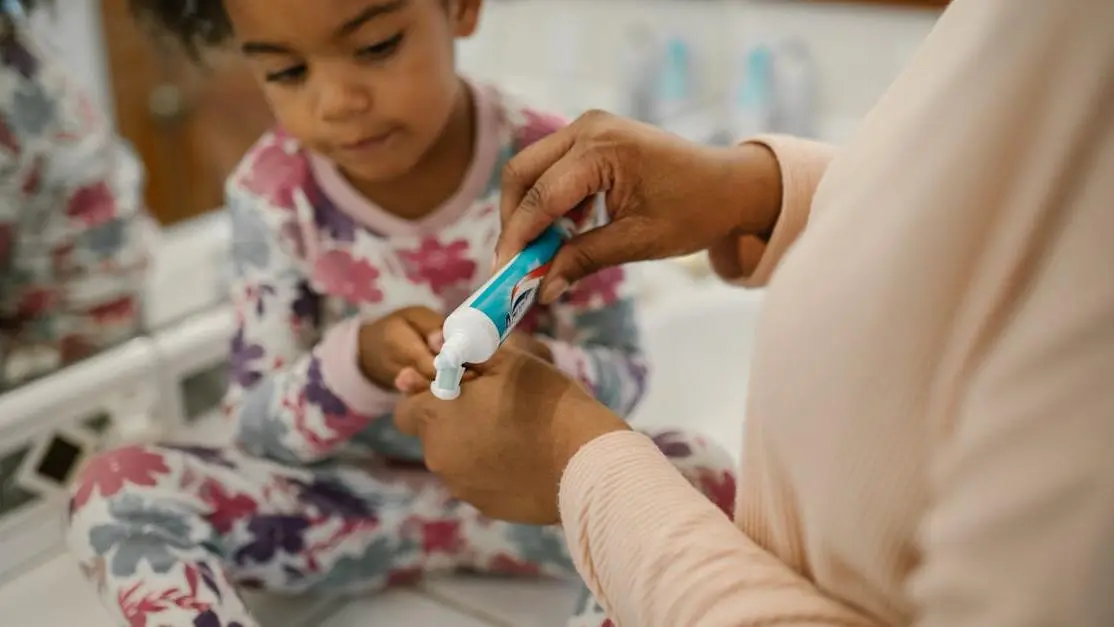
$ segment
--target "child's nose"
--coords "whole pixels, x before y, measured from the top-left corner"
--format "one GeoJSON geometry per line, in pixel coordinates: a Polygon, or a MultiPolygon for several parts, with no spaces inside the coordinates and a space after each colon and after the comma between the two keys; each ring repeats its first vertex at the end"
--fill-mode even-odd
{"type": "Polygon", "coordinates": [[[338,81],[328,81],[321,89],[318,103],[320,119],[331,122],[344,121],[355,116],[366,114],[371,107],[373,102],[371,93],[365,86],[349,81],[338,81]]]}

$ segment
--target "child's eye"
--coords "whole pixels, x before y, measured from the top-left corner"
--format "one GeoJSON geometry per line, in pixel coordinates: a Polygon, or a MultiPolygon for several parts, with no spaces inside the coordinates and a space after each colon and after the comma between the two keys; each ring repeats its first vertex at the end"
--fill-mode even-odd
{"type": "Polygon", "coordinates": [[[265,74],[265,81],[270,83],[289,84],[297,83],[304,79],[308,68],[304,65],[296,65],[277,71],[265,74]]]}
{"type": "Polygon", "coordinates": [[[358,51],[358,55],[362,58],[373,60],[381,60],[390,57],[398,48],[402,42],[405,34],[401,32],[388,39],[373,45],[362,48],[358,51]]]}

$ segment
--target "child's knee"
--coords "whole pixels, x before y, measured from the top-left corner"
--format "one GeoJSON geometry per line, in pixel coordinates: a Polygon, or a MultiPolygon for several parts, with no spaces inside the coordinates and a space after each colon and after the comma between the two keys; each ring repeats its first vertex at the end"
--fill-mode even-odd
{"type": "Polygon", "coordinates": [[[733,514],[736,489],[735,462],[725,448],[710,440],[705,436],[689,432],[677,431],[668,431],[651,435],[654,441],[665,456],[669,458],[686,479],[729,516],[733,514]]]}

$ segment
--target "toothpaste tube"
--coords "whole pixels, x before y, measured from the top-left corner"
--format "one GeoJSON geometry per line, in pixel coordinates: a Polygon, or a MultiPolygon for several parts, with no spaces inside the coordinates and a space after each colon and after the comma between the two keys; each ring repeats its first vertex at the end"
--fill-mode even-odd
{"type": "Polygon", "coordinates": [[[558,224],[550,227],[511,260],[470,297],[448,316],[443,325],[444,345],[434,361],[437,375],[431,387],[432,394],[441,399],[450,400],[458,397],[465,364],[480,364],[491,358],[536,301],[538,290],[550,267],[551,261],[571,231],[566,224],[558,224]]]}

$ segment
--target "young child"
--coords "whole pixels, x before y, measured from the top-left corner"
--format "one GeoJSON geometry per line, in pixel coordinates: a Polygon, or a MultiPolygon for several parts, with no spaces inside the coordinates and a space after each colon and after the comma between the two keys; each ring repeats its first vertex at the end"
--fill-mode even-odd
{"type": "MultiPolygon", "coordinates": [[[[515,104],[493,88],[468,84],[454,70],[453,39],[473,34],[482,0],[133,0],[141,17],[177,36],[189,49],[234,40],[254,69],[281,126],[251,149],[227,184],[227,208],[233,222],[235,271],[233,297],[239,326],[232,343],[233,379],[226,406],[237,432],[237,447],[219,450],[174,446],[129,446],[99,456],[78,477],[71,505],[70,544],[109,606],[130,625],[256,626],[236,592],[237,585],[290,593],[371,591],[434,571],[466,569],[491,573],[570,576],[573,571],[559,530],[489,521],[451,497],[429,474],[399,473],[383,460],[422,461],[418,445],[395,430],[390,415],[400,392],[430,385],[434,342],[444,317],[487,278],[498,230],[499,175],[508,158],[559,126],[558,119],[515,104]]],[[[510,342],[572,374],[617,412],[628,413],[642,394],[645,377],[631,301],[624,295],[624,272],[617,268],[583,281],[555,306],[536,312],[510,342]]],[[[694,483],[729,510],[734,491],[729,457],[699,439],[666,433],[658,440],[694,483]]],[[[606,620],[589,601],[579,619],[597,627],[606,620]]]]}
{"type": "Polygon", "coordinates": [[[141,332],[139,298],[146,270],[145,223],[142,170],[132,153],[116,138],[106,120],[93,107],[84,88],[38,42],[28,27],[24,14],[36,8],[35,0],[5,0],[0,6],[0,390],[61,368],[141,332]]]}

